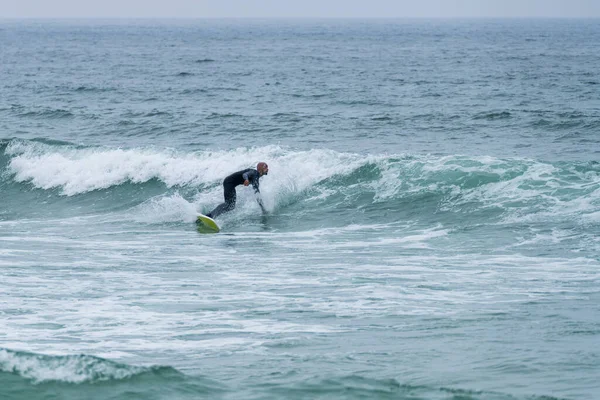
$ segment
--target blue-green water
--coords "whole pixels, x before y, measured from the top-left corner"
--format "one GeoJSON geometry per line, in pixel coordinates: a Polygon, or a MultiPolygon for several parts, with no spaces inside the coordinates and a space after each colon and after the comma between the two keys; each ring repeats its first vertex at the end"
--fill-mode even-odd
{"type": "Polygon", "coordinates": [[[0,399],[333,399],[595,399],[600,398],[600,41],[600,20],[350,20],[29,21],[3,20],[0,31],[0,399]],[[212,209],[222,198],[222,178],[259,161],[269,162],[270,174],[261,179],[262,196],[270,214],[262,216],[250,189],[238,187],[238,208],[218,220],[223,233],[206,236],[195,231],[195,214],[212,209]]]}

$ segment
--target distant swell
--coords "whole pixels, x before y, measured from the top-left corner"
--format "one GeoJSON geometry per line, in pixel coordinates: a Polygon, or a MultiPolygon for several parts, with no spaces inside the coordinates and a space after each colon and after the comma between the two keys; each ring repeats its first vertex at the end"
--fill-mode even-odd
{"type": "Polygon", "coordinates": [[[74,117],[74,114],[66,110],[62,109],[43,109],[41,110],[31,111],[20,113],[18,117],[27,118],[35,118],[54,119],[58,119],[69,118],[74,117]]]}
{"type": "Polygon", "coordinates": [[[268,393],[278,394],[283,398],[320,398],[367,399],[425,400],[434,399],[463,400],[516,400],[520,399],[535,400],[562,400],[551,396],[526,396],[516,397],[502,392],[480,391],[447,387],[437,387],[433,385],[417,385],[403,384],[394,379],[375,379],[355,374],[347,376],[312,380],[287,387],[277,387],[270,389],[268,393]]]}
{"type": "Polygon", "coordinates": [[[79,86],[74,90],[77,92],[101,93],[106,92],[113,91],[116,89],[112,88],[93,87],[87,86],[79,86]]]}
{"type": "Polygon", "coordinates": [[[207,119],[213,119],[230,118],[241,117],[241,115],[232,113],[212,113],[205,118],[207,119]]]}
{"type": "Polygon", "coordinates": [[[500,112],[487,112],[476,114],[473,119],[480,120],[484,119],[487,120],[494,120],[507,119],[511,117],[511,113],[507,111],[504,111],[500,112]]]}

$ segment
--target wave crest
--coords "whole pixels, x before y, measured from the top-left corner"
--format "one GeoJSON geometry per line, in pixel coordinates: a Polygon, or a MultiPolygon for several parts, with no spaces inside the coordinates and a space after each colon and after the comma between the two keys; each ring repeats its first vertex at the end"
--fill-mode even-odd
{"type": "Polygon", "coordinates": [[[90,383],[104,381],[128,379],[138,375],[147,374],[180,374],[176,370],[170,367],[141,367],[122,364],[89,355],[54,356],[23,352],[9,350],[0,348],[0,371],[16,374],[24,378],[32,380],[36,383],[55,381],[71,383],[90,383]]]}

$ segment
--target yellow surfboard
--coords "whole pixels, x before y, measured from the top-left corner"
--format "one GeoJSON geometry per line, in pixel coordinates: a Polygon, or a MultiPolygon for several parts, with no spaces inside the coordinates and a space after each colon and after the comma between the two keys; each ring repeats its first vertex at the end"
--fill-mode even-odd
{"type": "Polygon", "coordinates": [[[205,215],[202,214],[198,215],[196,223],[197,223],[198,229],[201,233],[217,233],[221,230],[220,229],[216,222],[211,218],[205,215]]]}

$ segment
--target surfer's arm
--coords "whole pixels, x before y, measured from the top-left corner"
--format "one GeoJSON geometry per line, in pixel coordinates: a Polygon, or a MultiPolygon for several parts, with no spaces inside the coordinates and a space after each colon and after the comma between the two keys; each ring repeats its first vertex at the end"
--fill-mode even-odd
{"type": "Polygon", "coordinates": [[[255,171],[249,171],[245,173],[242,176],[244,180],[244,186],[248,186],[251,183],[253,187],[255,193],[260,193],[259,186],[259,176],[257,172],[255,171]]]}
{"type": "Polygon", "coordinates": [[[250,186],[248,185],[252,182],[253,187],[255,188],[255,193],[256,191],[255,177],[251,170],[247,172],[245,172],[242,176],[244,180],[244,186],[250,186]]]}
{"type": "Polygon", "coordinates": [[[252,170],[243,174],[242,176],[244,180],[244,185],[247,186],[251,183],[255,193],[257,202],[262,210],[263,214],[266,214],[267,212],[265,207],[260,196],[259,183],[259,175],[257,171],[252,171],[252,170]]]}

